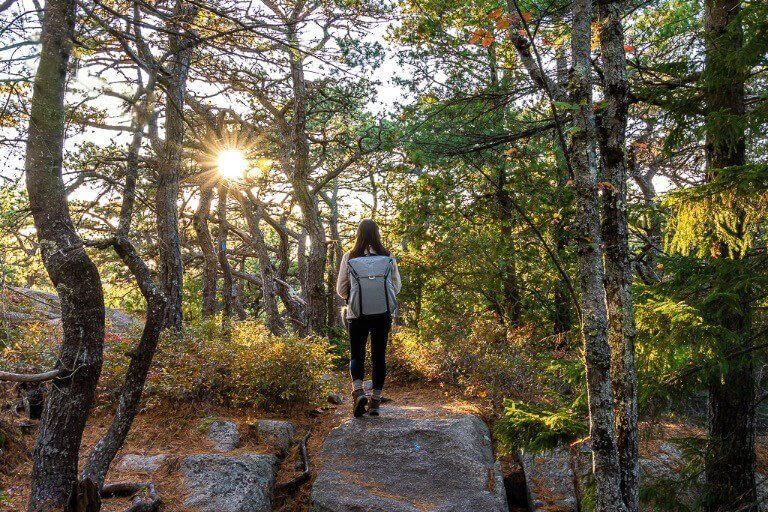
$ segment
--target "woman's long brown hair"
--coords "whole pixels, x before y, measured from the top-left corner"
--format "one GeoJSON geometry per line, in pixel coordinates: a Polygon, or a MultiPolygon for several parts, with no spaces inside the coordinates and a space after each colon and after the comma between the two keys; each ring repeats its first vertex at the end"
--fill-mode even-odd
{"type": "Polygon", "coordinates": [[[363,256],[368,248],[369,248],[378,255],[383,255],[390,256],[390,251],[384,247],[378,225],[373,219],[365,219],[360,222],[357,231],[356,242],[349,255],[349,259],[363,256]]]}

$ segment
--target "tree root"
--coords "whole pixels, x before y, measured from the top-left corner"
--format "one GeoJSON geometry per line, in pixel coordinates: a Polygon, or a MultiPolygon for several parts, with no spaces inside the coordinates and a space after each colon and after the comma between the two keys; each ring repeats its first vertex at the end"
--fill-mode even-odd
{"type": "Polygon", "coordinates": [[[104,499],[133,496],[132,505],[124,512],[157,512],[160,508],[162,501],[157,494],[154,486],[152,482],[144,483],[121,482],[103,485],[100,498],[104,499]]]}
{"type": "Polygon", "coordinates": [[[311,432],[308,432],[302,439],[299,446],[300,453],[303,465],[303,470],[302,474],[287,482],[282,483],[275,486],[275,493],[292,493],[311,478],[311,473],[307,450],[307,442],[310,436],[311,432]]]}

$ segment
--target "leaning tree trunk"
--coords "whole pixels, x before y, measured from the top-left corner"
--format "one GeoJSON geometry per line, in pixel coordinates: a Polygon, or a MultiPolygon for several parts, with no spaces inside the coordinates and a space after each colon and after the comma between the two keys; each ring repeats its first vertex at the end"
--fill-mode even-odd
{"type": "Polygon", "coordinates": [[[167,302],[165,296],[153,280],[150,270],[141,258],[128,238],[119,234],[109,243],[135,278],[140,290],[146,301],[146,319],[139,343],[128,353],[130,360],[118,398],[118,405],[112,422],[108,430],[92,449],[83,472],[83,478],[89,478],[97,484],[98,488],[102,488],[109,468],[115,456],[122,446],[137,414],[147,376],[149,372],[165,322],[167,302]]]}
{"type": "Polygon", "coordinates": [[[592,103],[591,62],[590,53],[592,6],[592,0],[573,0],[573,8],[571,102],[579,107],[574,113],[571,165],[573,169],[576,200],[576,233],[581,299],[582,321],[589,407],[590,435],[596,491],[596,511],[601,512],[623,512],[627,510],[622,498],[619,460],[614,434],[613,401],[611,386],[611,352],[607,337],[607,315],[605,289],[603,283],[604,271],[601,250],[600,215],[597,188],[597,172],[595,162],[595,145],[596,133],[592,103]]]}
{"type": "MultiPolygon", "coordinates": [[[[135,198],[135,185],[138,180],[138,155],[142,140],[142,133],[140,129],[135,132],[128,150],[124,191],[119,224],[116,236],[99,245],[112,247],[134,277],[140,290],[146,301],[145,322],[139,342],[128,354],[130,361],[118,397],[117,406],[112,423],[106,432],[92,449],[82,473],[83,479],[89,479],[96,483],[98,489],[102,488],[111,463],[123,444],[132,425],[138,411],[145,383],[165,324],[167,301],[161,290],[154,281],[150,270],[141,258],[129,238],[131,228],[135,198]]],[[[139,118],[136,123],[139,127],[143,125],[141,117],[145,107],[139,112],[139,118]]]]}
{"type": "Polygon", "coordinates": [[[192,48],[190,36],[183,26],[189,19],[194,11],[187,6],[183,0],[176,0],[169,36],[170,74],[167,79],[165,142],[159,170],[155,202],[156,206],[160,280],[165,294],[169,302],[167,324],[177,330],[182,328],[182,300],[183,266],[179,238],[177,205],[184,139],[184,111],[187,78],[189,70],[192,48]]]}
{"type": "Polygon", "coordinates": [[[203,256],[202,287],[202,318],[210,318],[216,314],[217,287],[217,258],[208,223],[208,217],[210,216],[213,186],[202,184],[200,192],[200,201],[193,218],[193,225],[196,235],[197,241],[203,256]]]}
{"type": "Polygon", "coordinates": [[[608,338],[611,349],[611,379],[614,396],[615,433],[620,462],[622,494],[628,512],[637,512],[639,508],[639,482],[637,412],[637,380],[634,355],[635,325],[631,292],[632,269],[629,254],[627,208],[627,170],[625,158],[628,90],[624,34],[622,23],[625,7],[625,0],[598,0],[600,24],[600,42],[604,80],[604,100],[598,132],[606,185],[603,191],[603,217],[602,233],[605,250],[605,284],[608,312],[608,338]]]}
{"type": "Polygon", "coordinates": [[[88,256],[71,220],[62,175],[62,157],[65,132],[65,111],[64,102],[67,68],[73,41],[76,2],[72,0],[47,0],[42,25],[40,60],[33,86],[25,165],[27,191],[44,264],[61,300],[63,337],[57,364],[61,373],[53,382],[45,406],[34,451],[28,511],[32,512],[57,511],[64,508],[71,491],[81,492],[77,474],[79,449],[85,424],[92,404],[101,369],[104,334],[104,299],[98,270],[88,256]]]}
{"type": "MultiPolygon", "coordinates": [[[[731,270],[723,278],[728,281],[721,285],[727,294],[739,289],[738,306],[731,306],[725,314],[720,307],[713,315],[724,330],[732,335],[718,341],[721,353],[736,353],[727,362],[725,372],[715,372],[709,383],[709,444],[705,461],[705,470],[708,495],[706,510],[711,512],[754,511],[758,510],[755,483],[755,382],[753,356],[753,337],[750,324],[751,304],[749,288],[739,283],[746,280],[742,273],[731,270]]],[[[743,42],[739,0],[707,0],[705,7],[706,66],[702,77],[707,110],[706,129],[706,150],[708,179],[713,180],[720,169],[743,166],[745,162],[745,83],[748,73],[737,57],[742,48],[743,42]]],[[[737,260],[743,257],[741,250],[721,242],[717,257],[737,260]]],[[[734,236],[740,238],[742,221],[734,236]]],[[[743,211],[735,211],[736,215],[744,216],[743,211]]]]}

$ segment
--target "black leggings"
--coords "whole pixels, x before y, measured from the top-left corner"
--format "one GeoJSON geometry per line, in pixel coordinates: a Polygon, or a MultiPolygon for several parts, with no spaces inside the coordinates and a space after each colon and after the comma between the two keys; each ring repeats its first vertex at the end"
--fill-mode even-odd
{"type": "Polygon", "coordinates": [[[388,337],[392,321],[391,314],[384,315],[349,319],[349,333],[351,357],[350,362],[350,373],[353,380],[364,380],[365,372],[365,354],[366,342],[370,332],[371,339],[372,379],[373,389],[379,390],[383,389],[386,373],[386,361],[385,356],[388,337]]]}

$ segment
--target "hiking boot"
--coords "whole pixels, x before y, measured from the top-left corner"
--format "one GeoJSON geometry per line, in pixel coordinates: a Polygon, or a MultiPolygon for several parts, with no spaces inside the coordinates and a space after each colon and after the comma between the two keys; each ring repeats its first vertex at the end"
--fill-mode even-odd
{"type": "Polygon", "coordinates": [[[368,407],[368,414],[371,416],[379,416],[379,407],[381,402],[381,398],[372,398],[369,400],[368,407]]]}
{"type": "Polygon", "coordinates": [[[364,389],[359,389],[352,392],[352,397],[353,413],[354,417],[361,417],[365,412],[368,401],[364,389]]]}

